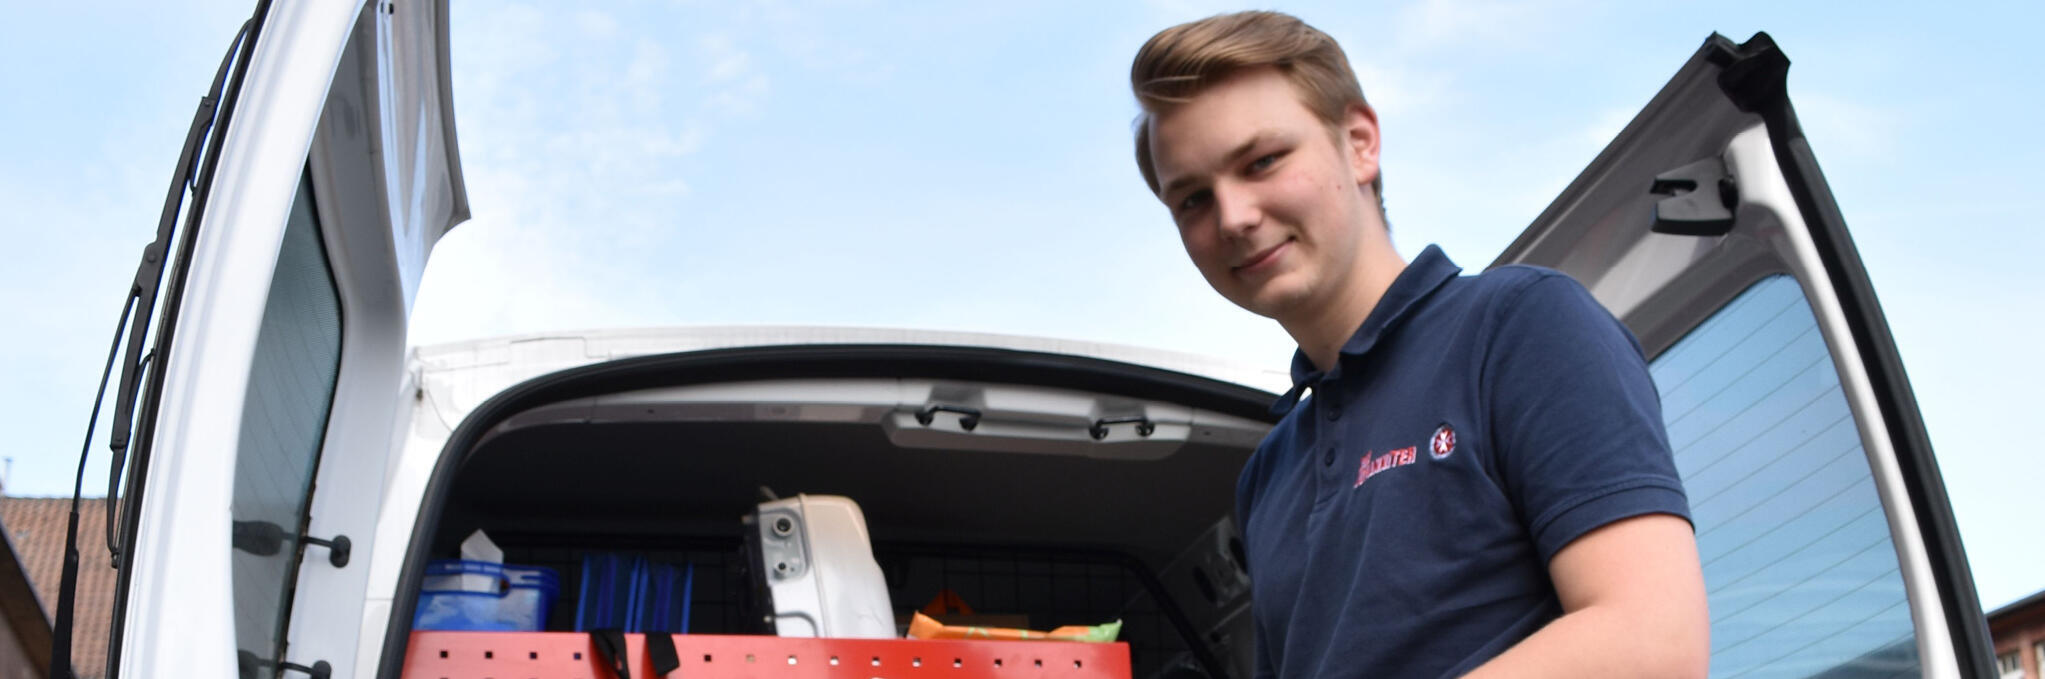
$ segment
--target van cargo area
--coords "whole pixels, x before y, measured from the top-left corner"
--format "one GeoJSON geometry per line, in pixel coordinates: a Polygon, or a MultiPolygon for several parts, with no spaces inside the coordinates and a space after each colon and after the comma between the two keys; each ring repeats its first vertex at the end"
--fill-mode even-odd
{"type": "Polygon", "coordinates": [[[1230,517],[1237,474],[1269,422],[1244,415],[1268,405],[1268,393],[1239,388],[1233,415],[1144,396],[1142,380],[1104,381],[1083,389],[962,379],[852,376],[655,387],[581,396],[498,414],[468,450],[449,466],[440,502],[425,559],[454,558],[463,539],[481,529],[503,549],[505,563],[554,568],[562,583],[546,629],[575,631],[584,558],[621,553],[692,568],[689,634],[772,634],[772,611],[745,551],[746,517],[774,494],[843,495],[859,505],[899,626],[934,602],[961,602],[979,616],[1038,630],[1121,621],[1135,676],[1249,676],[1248,587],[1230,517]]]}

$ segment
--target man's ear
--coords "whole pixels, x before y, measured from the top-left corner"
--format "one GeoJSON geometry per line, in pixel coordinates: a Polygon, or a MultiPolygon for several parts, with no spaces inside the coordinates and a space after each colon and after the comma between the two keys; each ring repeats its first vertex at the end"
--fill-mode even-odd
{"type": "Polygon", "coordinates": [[[1375,112],[1366,104],[1357,103],[1347,106],[1339,131],[1341,140],[1345,143],[1357,186],[1369,186],[1378,177],[1380,169],[1379,164],[1381,137],[1375,112]]]}
{"type": "Polygon", "coordinates": [[[1162,200],[1161,188],[1158,182],[1151,146],[1151,128],[1154,118],[1151,114],[1146,113],[1138,116],[1134,126],[1136,130],[1134,145],[1135,156],[1140,174],[1155,196],[1162,200]]]}

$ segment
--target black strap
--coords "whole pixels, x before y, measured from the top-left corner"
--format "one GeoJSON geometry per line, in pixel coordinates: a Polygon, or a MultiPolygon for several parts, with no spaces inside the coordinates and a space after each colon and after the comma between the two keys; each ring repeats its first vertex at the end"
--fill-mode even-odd
{"type": "Polygon", "coordinates": [[[645,645],[649,656],[651,674],[657,677],[663,677],[679,668],[680,660],[672,636],[666,633],[650,632],[645,635],[645,645]]]}
{"type": "Polygon", "coordinates": [[[631,679],[626,641],[623,632],[618,629],[600,629],[589,632],[596,652],[617,679],[631,679]]]}

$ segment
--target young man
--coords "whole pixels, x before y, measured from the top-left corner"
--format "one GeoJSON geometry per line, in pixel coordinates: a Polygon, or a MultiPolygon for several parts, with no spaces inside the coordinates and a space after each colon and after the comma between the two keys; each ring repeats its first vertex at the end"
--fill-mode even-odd
{"type": "Polygon", "coordinates": [[[1576,282],[1552,270],[1515,266],[1467,277],[1435,246],[1408,264],[1391,246],[1380,202],[1380,130],[1341,49],[1330,37],[1286,14],[1246,11],[1176,26],[1154,36],[1136,56],[1131,81],[1143,110],[1135,143],[1139,169],[1176,221],[1187,254],[1212,287],[1235,304],[1278,321],[1300,345],[1292,366],[1295,386],[1274,408],[1286,415],[1245,466],[1238,485],[1237,514],[1248,549],[1259,677],[1704,677],[1709,653],[1706,599],[1688,509],[1662,424],[1658,398],[1635,338],[1576,282]]]}

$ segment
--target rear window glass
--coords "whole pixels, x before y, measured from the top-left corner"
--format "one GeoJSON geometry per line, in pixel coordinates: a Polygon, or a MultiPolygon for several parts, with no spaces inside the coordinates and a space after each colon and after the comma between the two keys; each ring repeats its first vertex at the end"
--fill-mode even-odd
{"type": "Polygon", "coordinates": [[[264,307],[248,384],[236,460],[231,510],[235,541],[231,564],[237,642],[243,677],[272,677],[281,652],[300,553],[298,544],[338,374],[341,333],[340,301],[322,244],[308,180],[301,179],[264,307]]]}
{"type": "Polygon", "coordinates": [[[1852,413],[1810,307],[1794,277],[1774,276],[1755,284],[1651,363],[1676,461],[1691,501],[1710,604],[1713,677],[1866,677],[1917,676],[1919,666],[1909,608],[1890,533],[1852,413]]]}

